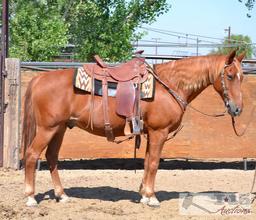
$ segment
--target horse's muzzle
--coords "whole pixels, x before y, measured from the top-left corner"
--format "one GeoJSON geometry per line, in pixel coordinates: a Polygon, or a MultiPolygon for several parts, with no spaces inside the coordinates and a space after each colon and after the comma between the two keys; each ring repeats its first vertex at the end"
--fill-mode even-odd
{"type": "Polygon", "coordinates": [[[238,116],[241,114],[242,110],[242,108],[238,107],[233,101],[229,101],[227,104],[228,113],[233,117],[238,116]]]}

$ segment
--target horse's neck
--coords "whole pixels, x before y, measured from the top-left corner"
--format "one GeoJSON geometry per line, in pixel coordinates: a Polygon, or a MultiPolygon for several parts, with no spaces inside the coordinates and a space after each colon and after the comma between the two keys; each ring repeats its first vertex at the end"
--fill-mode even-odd
{"type": "Polygon", "coordinates": [[[159,65],[157,69],[159,69],[159,75],[161,79],[168,82],[168,85],[182,97],[183,100],[189,103],[194,99],[205,89],[214,82],[215,78],[218,73],[221,66],[223,62],[221,57],[211,56],[213,57],[202,57],[180,61],[171,62],[166,64],[161,64],[164,66],[159,65]]]}
{"type": "Polygon", "coordinates": [[[179,91],[182,95],[184,100],[188,103],[189,103],[193,100],[204,90],[210,85],[212,84],[209,82],[206,83],[208,84],[201,86],[203,87],[198,88],[195,90],[185,90],[179,91]]]}

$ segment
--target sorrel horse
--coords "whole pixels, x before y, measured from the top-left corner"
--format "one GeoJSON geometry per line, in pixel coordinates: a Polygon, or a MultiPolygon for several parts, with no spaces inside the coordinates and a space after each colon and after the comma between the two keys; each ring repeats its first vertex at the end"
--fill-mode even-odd
{"type": "MultiPolygon", "coordinates": [[[[144,174],[139,191],[142,197],[141,202],[153,206],[158,206],[159,202],[155,196],[154,189],[156,173],[157,173],[161,152],[169,133],[176,130],[180,124],[185,110],[185,106],[182,107],[181,102],[185,103],[189,103],[207,87],[212,84],[215,90],[220,94],[229,113],[233,117],[239,115],[243,108],[241,89],[241,83],[243,79],[243,75],[241,64],[244,54],[236,56],[236,50],[227,55],[214,55],[195,57],[155,65],[154,70],[158,78],[155,91],[155,96],[153,101],[142,101],[141,105],[145,127],[144,128],[148,138],[144,164],[144,174]],[[176,97],[169,93],[175,90],[176,97]]],[[[94,105],[94,113],[93,130],[87,125],[90,115],[90,94],[77,90],[72,86],[75,69],[66,69],[41,74],[32,79],[25,93],[23,132],[23,141],[25,156],[25,193],[28,199],[27,204],[29,207],[38,204],[34,198],[35,188],[35,171],[36,163],[42,151],[46,148],[46,158],[48,162],[56,196],[61,201],[67,201],[68,197],[65,193],[60,180],[57,167],[58,154],[62,143],[63,137],[67,127],[71,121],[78,127],[96,135],[104,136],[104,122],[102,106],[102,98],[99,96],[95,96],[94,105]]],[[[109,115],[115,136],[122,136],[125,124],[125,120],[115,113],[115,98],[109,98],[109,115]]]]}

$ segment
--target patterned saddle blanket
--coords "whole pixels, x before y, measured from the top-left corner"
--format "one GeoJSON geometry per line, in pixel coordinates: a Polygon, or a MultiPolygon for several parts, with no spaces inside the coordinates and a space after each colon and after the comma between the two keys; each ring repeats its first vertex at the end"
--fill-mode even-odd
{"type": "MultiPolygon", "coordinates": [[[[93,86],[94,86],[94,91],[95,95],[103,96],[102,89],[102,81],[97,79],[92,80],[92,77],[88,74],[86,72],[84,68],[83,67],[79,67],[76,71],[75,75],[74,76],[74,87],[75,87],[81,90],[91,93],[93,86]]],[[[141,84],[141,89],[140,96],[141,94],[141,99],[152,99],[154,98],[155,88],[155,80],[152,74],[149,73],[147,79],[143,82],[141,84]]],[[[113,82],[108,82],[108,96],[115,97],[116,95],[117,83],[113,82]]]]}

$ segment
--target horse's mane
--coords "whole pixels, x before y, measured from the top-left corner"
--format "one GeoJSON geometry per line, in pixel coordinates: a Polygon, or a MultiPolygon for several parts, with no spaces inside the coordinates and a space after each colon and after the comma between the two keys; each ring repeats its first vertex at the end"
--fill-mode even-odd
{"type": "Polygon", "coordinates": [[[210,55],[206,56],[191,57],[175,61],[170,61],[162,64],[158,64],[154,65],[156,72],[162,80],[166,80],[179,89],[192,90],[197,90],[201,88],[206,86],[215,81],[224,65],[225,60],[225,56],[221,55],[210,55]]]}

